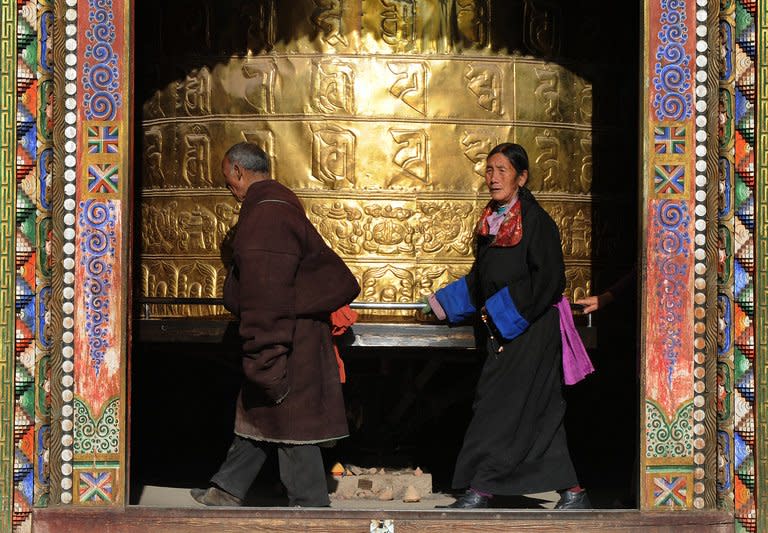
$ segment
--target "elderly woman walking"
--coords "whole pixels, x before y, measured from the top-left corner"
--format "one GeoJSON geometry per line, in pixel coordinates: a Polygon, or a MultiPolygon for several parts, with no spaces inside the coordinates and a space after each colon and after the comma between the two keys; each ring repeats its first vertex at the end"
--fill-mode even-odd
{"type": "Polygon", "coordinates": [[[564,265],[558,227],[524,185],[528,178],[528,155],[519,144],[505,143],[494,147],[487,156],[486,181],[491,197],[476,227],[476,261],[467,275],[439,290],[428,298],[431,310],[440,319],[459,324],[479,315],[485,324],[487,357],[477,385],[472,417],[455,468],[453,488],[467,488],[466,493],[449,507],[466,509],[487,507],[493,495],[521,495],[556,490],[562,494],[556,508],[579,509],[591,507],[585,491],[580,488],[568,451],[563,421],[566,408],[561,389],[563,384],[560,318],[556,304],[561,301],[565,285],[564,265]]]}

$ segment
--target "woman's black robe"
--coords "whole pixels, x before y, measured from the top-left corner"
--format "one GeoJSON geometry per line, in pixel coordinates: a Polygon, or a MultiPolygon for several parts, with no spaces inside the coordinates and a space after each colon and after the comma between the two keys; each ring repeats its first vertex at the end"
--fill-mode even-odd
{"type": "Polygon", "coordinates": [[[519,495],[568,488],[578,483],[569,454],[563,422],[566,405],[562,395],[562,355],[558,310],[553,306],[561,298],[565,284],[564,267],[559,232],[555,223],[525,188],[519,192],[523,232],[521,241],[515,246],[495,246],[491,237],[478,236],[475,264],[467,276],[438,291],[436,295],[452,323],[466,321],[485,306],[504,349],[498,354],[490,339],[487,344],[487,355],[477,387],[473,407],[474,412],[458,457],[453,480],[454,488],[472,487],[481,491],[499,495],[519,495]]]}

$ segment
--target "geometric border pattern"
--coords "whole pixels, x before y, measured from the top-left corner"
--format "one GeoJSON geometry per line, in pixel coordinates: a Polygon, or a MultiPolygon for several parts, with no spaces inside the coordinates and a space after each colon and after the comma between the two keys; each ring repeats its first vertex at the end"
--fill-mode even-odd
{"type": "Polygon", "coordinates": [[[54,182],[52,196],[52,243],[57,256],[51,283],[52,314],[55,331],[50,367],[52,408],[59,414],[56,426],[50,430],[50,494],[53,502],[64,504],[123,504],[124,457],[126,325],[122,279],[127,273],[127,244],[120,210],[126,194],[126,185],[115,180],[107,165],[119,165],[121,181],[126,177],[129,143],[121,143],[128,114],[119,113],[126,97],[127,55],[123,55],[129,37],[130,3],[119,0],[56,0],[55,61],[63,66],[54,73],[56,83],[54,176],[64,178],[54,182]],[[80,496],[92,493],[79,491],[82,480],[98,480],[97,469],[110,467],[109,490],[100,490],[99,497],[80,503],[80,496]],[[97,425],[107,429],[106,438],[95,438],[88,432],[97,425]],[[89,170],[108,171],[101,176],[97,171],[89,191],[89,170]],[[114,366],[113,354],[119,355],[119,364],[114,366]],[[91,125],[91,133],[83,129],[91,125]]]}
{"type": "Polygon", "coordinates": [[[733,273],[734,249],[734,176],[734,113],[735,89],[733,69],[734,60],[735,6],[734,0],[722,2],[719,16],[721,63],[719,80],[720,126],[718,133],[719,154],[718,177],[720,185],[718,227],[718,350],[717,373],[717,420],[718,462],[716,487],[718,508],[730,510],[734,509],[734,481],[733,425],[734,335],[733,313],[734,303],[734,277],[733,273]]]}
{"type": "Polygon", "coordinates": [[[707,308],[714,305],[715,292],[714,273],[708,271],[707,239],[708,219],[717,216],[708,210],[708,191],[717,185],[707,179],[710,75],[708,33],[709,0],[653,0],[647,8],[645,47],[650,56],[644,66],[646,83],[650,82],[645,114],[648,119],[644,137],[646,194],[645,249],[647,285],[644,298],[644,400],[646,407],[643,417],[643,486],[641,503],[642,509],[704,509],[707,505],[707,470],[713,470],[716,441],[705,426],[707,381],[714,379],[714,372],[707,374],[707,362],[716,355],[714,343],[707,341],[707,308]],[[665,430],[665,420],[677,429],[671,433],[665,430]]]}
{"type": "MultiPolygon", "coordinates": [[[[658,196],[663,196],[667,198],[680,195],[685,197],[687,181],[685,165],[654,164],[654,193],[658,196]]],[[[670,126],[663,129],[672,129],[670,126]]]]}
{"type": "Polygon", "coordinates": [[[16,130],[16,28],[17,0],[0,0],[0,83],[0,211],[2,215],[0,222],[0,394],[0,482],[0,531],[11,530],[14,495],[13,473],[14,455],[13,433],[14,427],[14,396],[13,392],[14,374],[14,312],[15,248],[14,244],[15,222],[15,193],[16,189],[15,170],[16,130]]]}
{"type": "MultiPolygon", "coordinates": [[[[71,163],[70,156],[76,159],[77,153],[77,148],[70,149],[66,149],[66,157],[64,163],[65,167],[64,179],[65,177],[65,204],[69,200],[75,200],[71,195],[67,195],[67,188],[71,189],[75,187],[76,171],[76,165],[71,165],[67,163],[69,159],[71,163]],[[72,171],[70,176],[67,171],[72,171]]],[[[61,463],[62,471],[65,475],[62,479],[61,488],[66,490],[62,493],[70,492],[70,501],[71,499],[73,491],[79,494],[79,484],[76,488],[71,482],[73,481],[73,473],[70,468],[69,474],[65,472],[67,463],[66,442],[66,430],[61,434],[62,438],[62,445],[64,445],[62,457],[65,460],[61,463]],[[71,480],[68,489],[65,487],[67,477],[71,480]]],[[[64,260],[71,259],[74,261],[76,251],[74,248],[74,244],[71,248],[71,254],[67,255],[66,245],[72,243],[73,236],[68,237],[67,229],[72,229],[72,225],[68,226],[66,219],[68,215],[74,216],[76,212],[76,207],[72,201],[70,204],[71,209],[65,205],[65,222],[64,241],[64,252],[63,256],[64,260]]],[[[67,385],[67,376],[72,377],[72,373],[67,371],[67,361],[66,356],[63,360],[64,373],[61,382],[62,388],[61,390],[62,400],[64,400],[64,406],[66,409],[67,401],[67,395],[66,393],[69,386],[71,392],[71,385],[67,385]]],[[[74,271],[75,264],[72,264],[70,269],[68,271],[65,263],[64,277],[65,289],[64,307],[65,312],[64,316],[66,317],[67,303],[71,303],[71,298],[67,300],[67,287],[71,289],[74,288],[72,279],[68,282],[67,274],[74,271]]],[[[67,108],[67,104],[72,98],[77,96],[77,84],[73,83],[74,87],[72,92],[70,92],[70,85],[68,82],[64,89],[66,97],[62,100],[65,108],[65,114],[73,113],[73,110],[67,108]]],[[[77,41],[75,37],[74,42],[74,47],[69,49],[70,40],[69,37],[67,39],[68,54],[65,56],[67,60],[65,72],[68,80],[71,81],[75,81],[69,77],[70,68],[77,66],[77,57],[75,57],[75,61],[71,64],[69,63],[70,55],[69,51],[77,50],[77,41]]],[[[65,14],[65,28],[73,27],[76,31],[71,34],[67,32],[67,36],[77,35],[77,14],[75,9],[74,17],[70,18],[69,13],[73,9],[68,9],[65,14]]],[[[694,217],[694,226],[697,226],[697,222],[703,218],[707,214],[705,210],[702,214],[698,208],[702,205],[697,196],[695,207],[692,213],[694,217]]],[[[706,187],[707,185],[706,180],[699,186],[698,179],[700,175],[704,175],[702,171],[699,170],[698,165],[696,165],[696,175],[695,173],[696,187],[695,192],[697,195],[699,191],[699,187],[706,187]]],[[[695,245],[693,250],[694,252],[695,265],[699,264],[696,252],[701,248],[697,241],[698,241],[699,234],[697,230],[694,236],[695,245]]],[[[62,338],[64,351],[68,348],[66,335],[67,331],[66,328],[63,332],[62,338]]],[[[691,492],[686,492],[686,498],[691,497],[688,495],[693,494],[694,498],[692,502],[694,506],[697,506],[695,497],[697,493],[694,485],[694,490],[691,492]]],[[[65,136],[66,140],[74,140],[74,144],[77,145],[77,135],[71,136],[65,132],[65,136]]],[[[704,114],[705,108],[700,114],[698,108],[696,108],[696,120],[698,121],[699,117],[703,117],[706,121],[706,115],[704,114]]],[[[75,0],[67,0],[67,5],[71,8],[76,7],[77,3],[75,0]]],[[[67,129],[72,128],[76,125],[73,122],[67,121],[65,115],[66,126],[67,129]]],[[[706,150],[702,155],[696,154],[696,163],[702,160],[701,158],[706,157],[706,150]]],[[[702,101],[706,95],[699,96],[698,92],[696,93],[697,104],[700,98],[702,101]]],[[[670,482],[674,476],[674,472],[669,474],[665,474],[670,482]]],[[[62,418],[62,429],[66,428],[65,427],[66,418],[62,418]]],[[[703,67],[697,64],[697,76],[703,67]]],[[[696,420],[694,414],[694,435],[696,424],[701,422],[696,420]]],[[[6,2],[2,4],[4,9],[8,6],[7,0],[3,0],[6,2]]],[[[705,51],[700,51],[703,58],[706,61],[705,51]]],[[[79,471],[76,475],[77,479],[77,483],[80,483],[79,471]]],[[[698,396],[694,393],[694,405],[696,405],[696,400],[698,396]]],[[[8,171],[3,165],[2,170],[4,174],[8,171]]],[[[705,269],[701,274],[701,280],[706,272],[705,269]]],[[[15,3],[10,7],[15,10],[15,3]]],[[[697,137],[697,150],[699,146],[699,142],[697,137]]],[[[706,126],[706,122],[700,127],[703,128],[706,126]]],[[[65,409],[61,412],[66,416],[65,409]]],[[[683,493],[678,491],[678,496],[683,493]]],[[[1,445],[6,441],[1,441],[0,444],[1,445]]],[[[672,485],[668,485],[677,491],[672,485]]],[[[2,363],[3,359],[0,359],[0,363],[2,363]]],[[[72,401],[72,397],[70,396],[70,402],[72,401]]],[[[702,443],[702,450],[704,446],[704,443],[702,443]]],[[[4,70],[3,74],[5,75],[6,71],[4,70]]],[[[699,382],[697,377],[696,383],[699,382]]],[[[705,12],[705,20],[706,18],[706,10],[705,12]]],[[[94,469],[95,473],[98,469],[94,469]]],[[[706,265],[703,262],[701,264],[706,265]]],[[[70,327],[70,333],[72,330],[70,327]]],[[[698,90],[699,85],[697,85],[698,90]]]]}
{"type": "Polygon", "coordinates": [[[644,112],[647,119],[643,137],[646,214],[644,245],[646,275],[643,301],[645,321],[643,346],[644,374],[643,396],[642,472],[641,509],[687,509],[692,505],[693,413],[691,382],[691,316],[690,301],[692,261],[692,214],[691,189],[693,129],[690,118],[693,113],[692,89],[691,22],[693,11],[691,0],[671,3],[666,0],[651,0],[646,11],[645,50],[649,55],[644,63],[644,80],[650,80],[649,95],[641,99],[651,104],[644,112]],[[665,146],[666,140],[675,137],[676,143],[665,146]]]}
{"type": "Polygon", "coordinates": [[[695,112],[695,153],[694,236],[694,304],[693,315],[694,319],[693,388],[693,442],[694,446],[693,463],[693,508],[704,509],[706,488],[704,481],[707,468],[705,451],[708,445],[716,446],[716,441],[707,442],[708,435],[705,424],[706,411],[707,369],[706,365],[708,357],[706,311],[708,305],[715,306],[716,301],[712,301],[709,295],[715,287],[708,285],[708,271],[706,246],[708,213],[707,206],[707,191],[710,186],[707,176],[708,136],[708,87],[709,45],[707,41],[709,8],[708,0],[697,0],[695,28],[696,39],[694,104],[695,112]]]}
{"type": "Polygon", "coordinates": [[[72,373],[73,394],[66,399],[65,407],[72,416],[70,447],[61,454],[67,488],[62,494],[62,502],[80,505],[112,505],[122,503],[123,495],[125,435],[124,422],[126,355],[125,332],[127,323],[123,280],[128,271],[123,212],[129,143],[122,142],[129,114],[123,111],[126,99],[128,66],[126,50],[130,29],[130,3],[123,0],[68,0],[66,21],[74,26],[67,30],[66,54],[65,112],[71,111],[76,123],[67,123],[64,142],[69,152],[65,157],[64,244],[64,278],[64,326],[75,328],[64,332],[63,359],[73,364],[64,370],[72,373]],[[94,483],[91,489],[81,491],[84,482],[94,483]],[[100,468],[107,463],[111,465],[107,473],[100,468]],[[74,313],[73,320],[68,320],[67,313],[74,313]]]}
{"type": "Polygon", "coordinates": [[[27,0],[18,4],[17,29],[17,67],[16,184],[16,289],[15,378],[14,467],[14,501],[13,526],[16,531],[29,531],[31,527],[31,510],[34,499],[34,489],[35,369],[36,253],[37,132],[36,127],[37,110],[36,106],[38,86],[37,81],[37,1],[27,0]]]}
{"type": "Polygon", "coordinates": [[[755,379],[757,411],[756,416],[756,497],[755,508],[757,515],[756,531],[768,531],[768,368],[768,338],[765,334],[768,323],[768,299],[765,292],[768,288],[768,157],[765,152],[768,148],[768,129],[765,125],[768,120],[768,55],[765,48],[768,43],[768,4],[762,1],[757,14],[757,35],[756,40],[760,45],[760,49],[757,53],[757,94],[758,107],[756,111],[757,117],[757,182],[756,186],[757,204],[757,260],[760,267],[756,282],[756,286],[761,296],[757,303],[756,311],[759,335],[756,356],[756,375],[755,379]]]}
{"type": "Polygon", "coordinates": [[[689,90],[691,85],[690,56],[683,49],[688,37],[688,28],[690,23],[686,19],[686,0],[677,1],[660,0],[659,41],[658,48],[654,50],[656,62],[652,78],[653,95],[652,104],[656,121],[684,121],[690,118],[692,113],[692,97],[689,90]]]}
{"type": "Polygon", "coordinates": [[[757,531],[755,493],[755,306],[755,212],[755,99],[756,95],[755,76],[755,30],[756,4],[755,0],[737,0],[735,7],[734,77],[735,81],[735,153],[734,184],[736,191],[734,206],[735,235],[734,272],[736,276],[734,294],[735,373],[734,378],[734,476],[735,514],[737,529],[752,533],[757,531]]]}
{"type": "Polygon", "coordinates": [[[693,476],[691,472],[676,468],[672,469],[664,468],[655,468],[650,468],[652,483],[648,484],[646,498],[653,503],[653,509],[660,509],[676,510],[690,508],[692,500],[691,486],[693,485],[693,476]]]}
{"type": "Polygon", "coordinates": [[[36,383],[34,477],[34,506],[46,506],[49,500],[49,448],[48,441],[50,437],[50,370],[51,336],[49,314],[51,283],[50,231],[51,227],[50,196],[53,167],[52,117],[47,112],[53,101],[53,9],[49,0],[39,0],[38,5],[37,75],[38,79],[37,156],[38,191],[36,197],[37,213],[36,228],[38,257],[36,263],[37,275],[35,325],[36,338],[35,355],[35,377],[36,383]]]}
{"type": "Polygon", "coordinates": [[[64,59],[64,77],[66,81],[64,88],[64,179],[62,259],[63,275],[62,331],[61,344],[62,373],[60,387],[61,398],[60,437],[60,502],[66,504],[73,502],[73,486],[74,398],[75,384],[74,367],[75,303],[75,278],[76,170],[78,153],[77,148],[77,54],[77,23],[78,19],[77,0],[66,0],[66,9],[64,13],[65,54],[64,59]]]}
{"type": "Polygon", "coordinates": [[[75,491],[78,496],[78,502],[81,504],[94,504],[98,505],[113,502],[119,487],[119,478],[117,474],[118,468],[96,468],[92,465],[86,470],[77,470],[75,491]]]}

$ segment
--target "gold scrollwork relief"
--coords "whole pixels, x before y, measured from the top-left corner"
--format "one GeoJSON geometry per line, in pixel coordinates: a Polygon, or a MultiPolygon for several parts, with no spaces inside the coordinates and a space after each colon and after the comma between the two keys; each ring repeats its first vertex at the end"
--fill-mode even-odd
{"type": "Polygon", "coordinates": [[[576,103],[577,115],[576,120],[581,123],[586,124],[591,124],[593,115],[593,95],[592,84],[584,82],[584,81],[577,78],[577,83],[581,85],[576,96],[577,100],[576,103]]]}
{"type": "Polygon", "coordinates": [[[453,265],[441,264],[417,267],[415,270],[416,284],[416,292],[413,302],[422,297],[427,296],[449,283],[458,279],[467,274],[471,265],[467,263],[460,265],[453,265]]]}
{"type": "Polygon", "coordinates": [[[379,28],[381,32],[382,40],[397,51],[403,51],[412,47],[416,36],[416,6],[415,2],[408,0],[380,0],[381,6],[379,28]]]}
{"type": "Polygon", "coordinates": [[[560,229],[562,249],[564,256],[572,258],[590,259],[592,250],[592,229],[591,212],[588,207],[578,207],[571,204],[556,203],[552,204],[546,203],[545,207],[560,229]]]}
{"type": "Polygon", "coordinates": [[[340,253],[351,258],[372,255],[403,258],[455,258],[471,256],[472,235],[475,219],[475,203],[468,201],[428,201],[408,202],[403,206],[370,201],[363,205],[350,201],[337,200],[329,204],[310,200],[308,211],[310,219],[327,242],[340,253]]]}
{"type": "Polygon", "coordinates": [[[556,191],[560,189],[560,159],[561,141],[560,137],[553,135],[549,129],[545,129],[542,134],[535,137],[535,143],[539,153],[535,160],[534,165],[535,170],[542,180],[542,185],[541,189],[545,191],[556,191]]]}
{"type": "Polygon", "coordinates": [[[544,104],[545,115],[549,120],[558,122],[562,121],[563,117],[560,107],[561,96],[560,71],[558,68],[543,66],[534,69],[538,83],[534,91],[535,96],[544,104]]]}
{"type": "MultiPolygon", "coordinates": [[[[471,262],[474,224],[477,218],[480,204],[474,201],[418,200],[392,202],[388,201],[341,199],[332,200],[310,197],[303,199],[309,218],[323,237],[353,268],[364,289],[361,298],[372,301],[409,302],[465,274],[471,262]],[[373,257],[389,259],[386,264],[366,262],[373,257]]],[[[221,296],[223,270],[227,260],[223,245],[236,223],[238,205],[228,198],[202,205],[194,198],[183,200],[164,196],[144,202],[142,216],[142,248],[148,256],[142,262],[143,296],[221,296]]],[[[593,237],[589,204],[573,205],[546,199],[541,202],[561,229],[562,244],[567,266],[569,294],[586,294],[589,290],[590,266],[572,265],[573,261],[590,261],[593,237]]],[[[179,312],[180,306],[159,308],[159,313],[179,312]]],[[[405,316],[409,313],[388,313],[394,317],[405,316]]],[[[202,311],[191,308],[184,313],[198,313],[202,311]]]]}
{"type": "Polygon", "coordinates": [[[488,27],[490,19],[490,9],[489,0],[456,0],[457,13],[456,11],[457,28],[459,33],[468,43],[471,46],[483,47],[489,45],[489,37],[490,33],[488,27]]]}
{"type": "Polygon", "coordinates": [[[415,180],[426,185],[430,184],[429,167],[429,137],[426,131],[422,129],[415,130],[399,129],[391,128],[389,132],[396,145],[396,150],[392,160],[402,171],[391,177],[387,185],[400,184],[404,181],[411,181],[415,180]]]}
{"type": "Polygon", "coordinates": [[[583,298],[591,294],[592,289],[591,270],[589,266],[568,266],[567,264],[565,273],[566,277],[566,285],[565,294],[568,299],[572,302],[578,299],[583,298]]]}
{"type": "Polygon", "coordinates": [[[164,206],[156,206],[145,203],[142,206],[141,233],[142,245],[142,250],[146,253],[167,253],[171,251],[175,248],[178,241],[178,221],[175,216],[177,206],[177,202],[173,201],[164,206]]]}
{"type": "Polygon", "coordinates": [[[353,257],[362,254],[365,235],[363,211],[358,207],[347,205],[340,201],[336,201],[329,205],[321,203],[312,204],[308,211],[308,216],[323,237],[340,254],[353,257]]]}
{"type": "Polygon", "coordinates": [[[187,74],[184,81],[178,81],[176,90],[177,98],[176,107],[178,111],[189,116],[197,116],[210,114],[211,110],[211,75],[208,67],[204,67],[192,71],[187,74]]]}
{"type": "Polygon", "coordinates": [[[474,218],[472,214],[475,209],[473,204],[465,202],[419,202],[420,216],[418,224],[418,239],[419,249],[426,254],[455,255],[467,257],[471,254],[471,236],[474,226],[474,218]]]}
{"type": "Polygon", "coordinates": [[[400,61],[387,63],[389,70],[398,77],[388,90],[391,94],[422,115],[427,115],[427,88],[429,73],[429,68],[427,63],[419,61],[400,61]]]}
{"type": "MultiPolygon", "coordinates": [[[[145,260],[141,268],[142,295],[148,297],[174,297],[178,298],[197,297],[221,297],[226,271],[222,265],[218,267],[202,261],[196,260],[189,261],[181,260],[145,260]]],[[[174,304],[151,304],[150,309],[151,316],[159,317],[166,316],[195,316],[220,315],[224,313],[223,307],[215,306],[194,306],[174,304]]]]}
{"type": "Polygon", "coordinates": [[[578,139],[579,147],[576,164],[574,167],[576,175],[571,180],[571,184],[577,186],[577,192],[584,193],[588,193],[591,191],[593,166],[592,145],[593,145],[591,133],[587,132],[584,136],[578,139]]]}
{"type": "Polygon", "coordinates": [[[533,53],[550,57],[556,55],[559,51],[559,35],[562,17],[560,11],[551,5],[542,5],[536,0],[524,0],[524,11],[523,18],[525,26],[523,35],[525,43],[533,53]]]}
{"type": "Polygon", "coordinates": [[[165,176],[163,170],[163,143],[162,132],[160,128],[151,127],[144,130],[144,173],[150,187],[161,187],[165,181],[165,176]]]}
{"type": "Polygon", "coordinates": [[[270,114],[275,112],[275,81],[277,73],[277,68],[274,61],[265,61],[261,59],[248,58],[242,65],[242,74],[245,80],[244,98],[249,105],[256,111],[263,114],[270,114]]]}
{"type": "Polygon", "coordinates": [[[154,297],[214,297],[221,294],[226,273],[223,265],[217,267],[211,264],[197,260],[148,260],[142,268],[143,295],[154,297]]]}
{"type": "Polygon", "coordinates": [[[355,96],[354,92],[355,76],[355,68],[353,63],[349,62],[333,60],[321,60],[313,62],[312,91],[312,102],[317,111],[322,113],[339,114],[355,114],[355,96]]]}
{"type": "MultiPolygon", "coordinates": [[[[361,298],[376,301],[413,301],[466,273],[471,263],[474,225],[487,197],[484,180],[485,159],[491,147],[510,139],[525,146],[531,157],[530,187],[559,224],[568,272],[570,293],[587,292],[593,257],[625,248],[610,223],[618,217],[595,218],[592,207],[593,140],[605,158],[602,124],[593,124],[593,97],[591,85],[564,65],[498,52],[500,17],[492,24],[490,0],[302,0],[295,2],[248,0],[217,20],[232,21],[233,36],[216,36],[209,54],[221,54],[228,43],[239,47],[224,60],[196,62],[179,52],[187,65],[172,65],[185,73],[150,95],[143,107],[142,264],[146,295],[192,296],[213,291],[219,296],[223,255],[220,249],[238,219],[237,205],[223,187],[218,161],[230,145],[243,139],[260,145],[270,155],[274,178],[297,192],[321,235],[349,263],[365,290],[361,298]]],[[[527,9],[530,16],[524,38],[530,50],[556,51],[558,13],[547,0],[523,0],[511,8],[494,3],[497,17],[527,9]]],[[[395,318],[413,314],[392,311],[395,318]]]]}
{"type": "Polygon", "coordinates": [[[327,188],[332,189],[339,188],[345,182],[353,186],[356,182],[355,173],[355,165],[357,140],[353,132],[334,126],[313,129],[312,148],[312,176],[327,188]]]}
{"type": "Polygon", "coordinates": [[[210,166],[211,154],[211,141],[209,133],[205,127],[198,125],[194,125],[189,132],[184,135],[183,140],[183,153],[182,178],[185,184],[190,187],[209,187],[213,185],[210,166]]]}
{"type": "Polygon", "coordinates": [[[166,115],[162,107],[161,101],[164,94],[163,92],[158,90],[145,102],[143,110],[144,118],[148,119],[164,118],[166,115]]]}
{"type": "Polygon", "coordinates": [[[310,17],[312,23],[322,34],[322,40],[333,47],[337,47],[341,46],[345,47],[349,45],[344,26],[343,14],[344,2],[341,0],[314,0],[315,8],[310,17]]]}
{"type": "Polygon", "coordinates": [[[363,211],[369,217],[363,227],[364,233],[363,249],[371,254],[380,255],[414,255],[414,236],[415,230],[410,222],[414,214],[413,210],[406,208],[373,203],[364,207],[363,211]]]}
{"type": "Polygon", "coordinates": [[[180,198],[161,201],[157,198],[154,202],[146,201],[142,204],[141,236],[143,252],[151,254],[183,254],[190,253],[218,256],[224,239],[236,221],[240,207],[228,200],[202,205],[190,200],[183,202],[180,198]]]}
{"type": "Polygon", "coordinates": [[[417,5],[417,30],[421,37],[421,52],[429,52],[446,53],[450,51],[453,43],[454,9],[454,0],[424,0],[417,5]]]}
{"type": "Polygon", "coordinates": [[[466,68],[465,77],[469,91],[473,93],[477,99],[477,103],[480,107],[500,116],[504,115],[503,100],[503,75],[499,66],[478,64],[468,64],[466,68]]]}
{"type": "Polygon", "coordinates": [[[413,272],[405,268],[387,264],[364,269],[361,276],[361,291],[360,300],[367,301],[392,303],[399,302],[411,302],[414,294],[415,281],[413,272]]]}

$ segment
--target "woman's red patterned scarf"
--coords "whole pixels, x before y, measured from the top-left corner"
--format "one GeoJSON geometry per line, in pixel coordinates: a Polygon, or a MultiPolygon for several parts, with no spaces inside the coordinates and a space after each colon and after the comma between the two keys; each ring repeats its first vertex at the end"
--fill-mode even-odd
{"type": "MultiPolygon", "coordinates": [[[[490,246],[509,247],[517,245],[521,241],[523,231],[522,224],[521,203],[519,198],[506,214],[505,218],[490,246]]],[[[487,236],[490,230],[490,226],[487,219],[494,211],[495,202],[491,201],[485,207],[476,229],[476,234],[482,236],[487,236]]]]}

